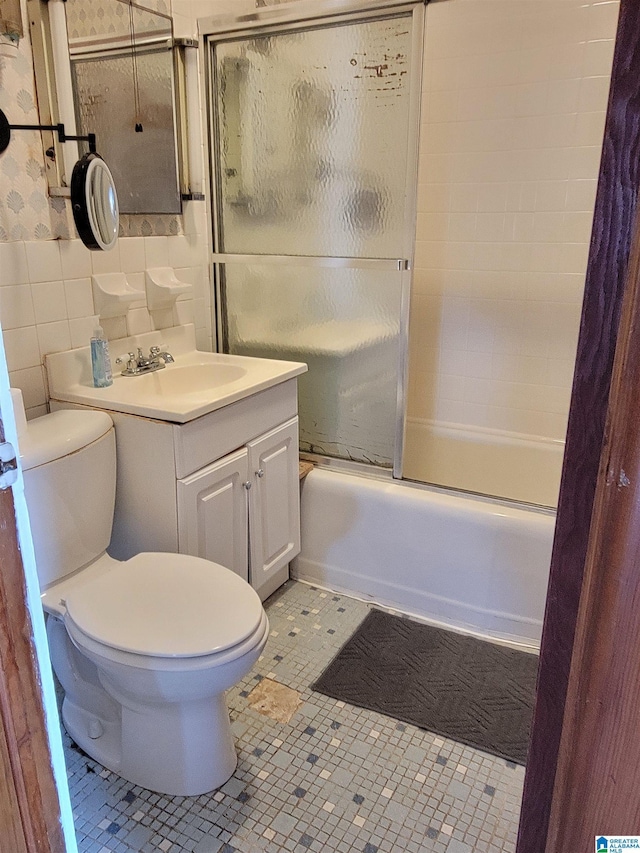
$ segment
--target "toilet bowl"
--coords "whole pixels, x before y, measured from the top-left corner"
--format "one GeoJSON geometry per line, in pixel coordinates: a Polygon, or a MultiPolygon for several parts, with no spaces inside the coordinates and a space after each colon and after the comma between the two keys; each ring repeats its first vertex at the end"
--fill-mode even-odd
{"type": "Polygon", "coordinates": [[[20,440],[24,479],[53,667],[64,690],[62,717],[68,733],[87,754],[132,783],[169,795],[198,795],[223,785],[233,773],[237,761],[224,693],[247,674],[260,655],[268,636],[268,621],[257,593],[241,578],[220,565],[196,557],[164,553],[142,553],[126,561],[116,561],[105,552],[111,533],[115,488],[115,446],[113,425],[105,412],[59,411],[30,422],[20,440]]]}

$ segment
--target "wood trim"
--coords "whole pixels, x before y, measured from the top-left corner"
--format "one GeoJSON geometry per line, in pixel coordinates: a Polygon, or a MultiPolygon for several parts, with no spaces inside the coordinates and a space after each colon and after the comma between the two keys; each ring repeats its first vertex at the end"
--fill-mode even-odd
{"type": "Polygon", "coordinates": [[[546,853],[566,853],[591,849],[596,835],[640,835],[640,798],[638,790],[640,763],[640,570],[640,433],[640,218],[637,223],[614,370],[605,442],[600,467],[568,692],[546,853]]]}
{"type": "Polygon", "coordinates": [[[582,586],[592,512],[624,287],[625,272],[629,257],[640,176],[640,4],[637,0],[622,0],[614,57],[609,101],[588,266],[555,535],[543,633],[534,721],[526,774],[517,847],[517,853],[541,853],[548,830],[580,596],[582,586]]]}
{"type": "Polygon", "coordinates": [[[3,728],[0,732],[0,837],[8,849],[17,853],[29,853],[21,821],[18,801],[10,759],[8,745],[3,728]]]}
{"type": "MultiPolygon", "coordinates": [[[[31,621],[26,602],[25,576],[18,542],[12,491],[0,491],[0,722],[0,770],[3,774],[5,784],[0,785],[0,849],[18,853],[63,853],[65,847],[60,818],[59,801],[52,768],[40,685],[38,677],[31,621]]],[[[0,440],[4,439],[0,420],[0,440]]]]}

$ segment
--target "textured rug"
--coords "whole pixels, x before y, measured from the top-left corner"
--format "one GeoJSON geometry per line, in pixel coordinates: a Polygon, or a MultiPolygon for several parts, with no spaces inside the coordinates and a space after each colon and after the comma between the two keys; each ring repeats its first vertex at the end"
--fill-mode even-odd
{"type": "Polygon", "coordinates": [[[311,688],[324,695],[384,714],[520,764],[526,761],[538,662],[538,656],[433,627],[373,609],[311,688]]]}

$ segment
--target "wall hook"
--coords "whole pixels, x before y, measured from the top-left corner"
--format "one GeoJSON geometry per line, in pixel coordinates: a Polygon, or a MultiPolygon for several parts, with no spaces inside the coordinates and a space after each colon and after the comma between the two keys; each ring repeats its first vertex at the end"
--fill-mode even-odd
{"type": "Polygon", "coordinates": [[[59,141],[63,143],[69,140],[78,141],[84,141],[88,142],[90,153],[96,153],[96,136],[92,132],[85,136],[71,135],[66,134],[64,124],[60,123],[55,125],[32,125],[10,124],[4,112],[0,109],[0,154],[4,152],[9,145],[12,130],[48,130],[57,132],[59,141]]]}

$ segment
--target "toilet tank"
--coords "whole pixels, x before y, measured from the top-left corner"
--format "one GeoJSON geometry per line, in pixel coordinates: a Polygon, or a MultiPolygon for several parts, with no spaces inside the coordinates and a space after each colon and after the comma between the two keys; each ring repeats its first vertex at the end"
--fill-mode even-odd
{"type": "Polygon", "coordinates": [[[115,439],[112,419],[102,411],[60,410],[29,421],[19,437],[20,456],[24,479],[25,492],[34,544],[37,570],[42,589],[91,562],[105,551],[110,541],[115,501],[116,470],[115,439]]]}

